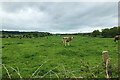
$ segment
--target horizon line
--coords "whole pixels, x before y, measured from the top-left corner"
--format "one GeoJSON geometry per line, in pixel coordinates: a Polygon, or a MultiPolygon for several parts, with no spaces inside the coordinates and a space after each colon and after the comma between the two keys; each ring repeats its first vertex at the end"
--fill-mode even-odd
{"type": "Polygon", "coordinates": [[[53,34],[71,34],[84,33],[92,33],[92,31],[90,32],[80,32],[82,31],[78,32],[55,32],[43,31],[31,30],[0,30],[3,31],[10,31],[23,32],[47,32],[53,34]]]}

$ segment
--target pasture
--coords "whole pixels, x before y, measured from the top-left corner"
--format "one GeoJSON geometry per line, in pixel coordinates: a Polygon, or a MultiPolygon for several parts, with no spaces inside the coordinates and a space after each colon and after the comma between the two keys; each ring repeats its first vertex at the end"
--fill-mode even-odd
{"type": "MultiPolygon", "coordinates": [[[[6,66],[12,78],[19,78],[19,77],[16,72],[9,67],[10,66],[12,67],[18,70],[19,71],[22,78],[43,78],[41,77],[48,78],[50,77],[55,78],[75,78],[75,77],[79,78],[83,77],[84,78],[105,78],[106,74],[105,73],[105,65],[103,64],[102,55],[102,51],[109,51],[111,60],[112,68],[111,67],[112,73],[112,77],[114,78],[118,77],[118,73],[117,69],[118,63],[118,53],[117,51],[118,47],[117,43],[115,43],[113,38],[104,38],[90,37],[74,36],[76,38],[70,42],[70,46],[64,46],[64,44],[62,42],[62,37],[65,37],[63,36],[49,36],[47,40],[45,37],[37,38],[23,38],[25,39],[11,38],[12,39],[4,38],[2,40],[2,63],[8,65],[10,65],[8,66],[6,66]],[[33,74],[34,72],[34,76],[33,74]]],[[[2,72],[3,78],[8,78],[8,76],[6,70],[3,68],[2,67],[2,72]]],[[[67,36],[71,36],[73,35],[65,35],[67,36]]]]}

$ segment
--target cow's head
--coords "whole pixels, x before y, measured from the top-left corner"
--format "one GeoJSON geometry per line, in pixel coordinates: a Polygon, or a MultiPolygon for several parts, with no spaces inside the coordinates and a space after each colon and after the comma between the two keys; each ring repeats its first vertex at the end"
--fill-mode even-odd
{"type": "Polygon", "coordinates": [[[115,36],[114,42],[118,41],[120,38],[120,36],[115,36]]]}
{"type": "Polygon", "coordinates": [[[71,37],[72,41],[74,38],[75,37],[71,37]]]}

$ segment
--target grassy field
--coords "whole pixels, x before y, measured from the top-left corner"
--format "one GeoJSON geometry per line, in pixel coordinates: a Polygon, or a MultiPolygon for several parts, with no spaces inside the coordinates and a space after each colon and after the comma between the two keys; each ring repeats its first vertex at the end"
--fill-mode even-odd
{"type": "MultiPolygon", "coordinates": [[[[32,77],[34,78],[51,77],[56,78],[77,77],[81,78],[79,77],[87,78],[85,77],[94,78],[105,78],[106,74],[105,73],[105,65],[103,64],[102,57],[102,51],[109,51],[111,60],[112,67],[111,69],[112,73],[112,77],[117,77],[117,70],[118,58],[117,47],[117,43],[115,43],[113,38],[101,38],[89,37],[75,36],[75,38],[72,42],[71,40],[70,46],[64,46],[62,43],[62,37],[64,36],[49,36],[47,40],[43,37],[39,38],[27,39],[20,39],[14,38],[8,39],[6,38],[2,39],[2,63],[7,65],[6,67],[8,70],[12,78],[19,78],[18,74],[12,69],[11,70],[10,66],[16,69],[17,70],[19,70],[20,74],[23,78],[28,78],[32,77]],[[32,74],[35,73],[34,75],[32,74]]],[[[3,68],[2,72],[3,76],[3,78],[8,78],[8,76],[6,70],[3,68]]]]}

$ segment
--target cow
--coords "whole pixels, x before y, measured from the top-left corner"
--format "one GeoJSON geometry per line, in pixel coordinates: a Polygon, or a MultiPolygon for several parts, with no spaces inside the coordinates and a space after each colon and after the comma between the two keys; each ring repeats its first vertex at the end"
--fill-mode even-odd
{"type": "Polygon", "coordinates": [[[19,38],[20,39],[22,39],[21,35],[19,38]]]}
{"type": "Polygon", "coordinates": [[[8,37],[9,40],[11,37],[8,37]]]}
{"type": "Polygon", "coordinates": [[[68,46],[69,46],[69,42],[75,38],[73,37],[65,37],[61,38],[63,39],[63,44],[64,42],[66,47],[66,42],[68,42],[68,46]]]}
{"type": "Polygon", "coordinates": [[[118,36],[115,36],[114,42],[118,42],[116,41],[120,40],[120,35],[116,35],[118,36]]]}
{"type": "Polygon", "coordinates": [[[44,37],[47,39],[48,39],[48,37],[44,37]]]}

